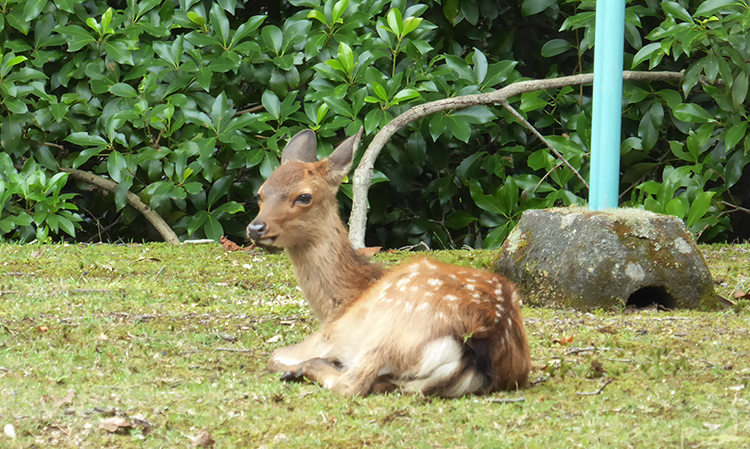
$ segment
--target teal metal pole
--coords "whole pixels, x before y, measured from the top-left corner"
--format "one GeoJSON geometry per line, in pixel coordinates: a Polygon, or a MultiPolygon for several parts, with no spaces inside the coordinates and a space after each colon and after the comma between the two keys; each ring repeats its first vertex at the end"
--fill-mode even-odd
{"type": "Polygon", "coordinates": [[[598,0],[596,6],[593,100],[591,164],[589,200],[589,208],[593,211],[618,207],[620,159],[622,103],[625,7],[625,0],[598,0]]]}

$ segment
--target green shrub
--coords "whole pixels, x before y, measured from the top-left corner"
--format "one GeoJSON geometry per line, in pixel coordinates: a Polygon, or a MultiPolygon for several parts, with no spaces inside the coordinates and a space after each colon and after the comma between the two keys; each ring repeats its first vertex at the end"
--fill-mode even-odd
{"type": "MultiPolygon", "coordinates": [[[[345,136],[365,126],[367,142],[385,124],[414,105],[449,97],[490,91],[522,79],[562,76],[591,70],[594,1],[530,0],[500,4],[487,0],[412,3],[400,0],[296,0],[281,2],[166,0],[87,2],[80,0],[6,0],[0,10],[0,76],[1,142],[5,153],[0,161],[0,233],[7,239],[92,238],[135,240],[158,238],[127,200],[130,191],[162,216],[181,238],[242,238],[244,227],[255,214],[254,191],[278,164],[279,151],[289,137],[305,127],[317,130],[324,156],[345,136]],[[60,171],[74,167],[117,182],[115,192],[98,191],[60,171]]],[[[741,203],[732,193],[748,162],[746,110],[749,56],[743,41],[750,25],[739,2],[716,0],[705,2],[633,2],[628,5],[626,63],[638,69],[686,70],[683,85],[627,83],[625,87],[621,187],[623,204],[679,216],[706,241],[725,239],[733,229],[728,212],[741,203]]],[[[379,157],[371,192],[368,243],[392,246],[426,242],[433,247],[499,245],[526,209],[585,203],[588,193],[582,182],[504,108],[475,106],[436,114],[406,127],[391,140],[379,157]]],[[[510,102],[584,177],[588,177],[591,111],[588,87],[526,93],[510,102]]],[[[344,185],[343,196],[346,211],[350,185],[344,185]]]]}

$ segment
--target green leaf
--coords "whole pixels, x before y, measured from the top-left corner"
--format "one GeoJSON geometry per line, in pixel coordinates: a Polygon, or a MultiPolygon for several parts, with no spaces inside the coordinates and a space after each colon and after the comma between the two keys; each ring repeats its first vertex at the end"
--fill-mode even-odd
{"type": "Polygon", "coordinates": [[[16,150],[20,143],[22,138],[22,129],[16,116],[10,115],[4,119],[2,123],[2,130],[0,133],[0,146],[6,152],[12,153],[16,150]]]}
{"type": "Polygon", "coordinates": [[[388,98],[387,94],[385,90],[382,85],[377,82],[373,82],[370,86],[370,87],[379,99],[384,102],[387,102],[388,98]]]}
{"type": "Polygon", "coordinates": [[[655,42],[642,47],[636,54],[633,58],[631,68],[635,68],[642,62],[647,60],[651,60],[653,55],[659,53],[663,54],[664,53],[659,42],[655,42]]]}
{"type": "Polygon", "coordinates": [[[537,14],[544,11],[551,6],[557,3],[557,0],[524,0],[521,6],[521,11],[524,16],[529,16],[537,14]]]}
{"type": "Polygon", "coordinates": [[[485,195],[483,190],[478,182],[476,181],[470,184],[470,194],[473,200],[478,207],[488,212],[500,215],[505,215],[505,212],[500,204],[494,196],[489,195],[485,195]]]}
{"type": "Polygon", "coordinates": [[[29,21],[35,20],[47,5],[47,0],[27,0],[24,7],[24,12],[23,16],[24,20],[29,21]]]}
{"type": "Polygon", "coordinates": [[[84,147],[97,146],[97,147],[101,146],[102,147],[107,145],[107,143],[102,137],[88,134],[87,132],[76,132],[71,134],[63,140],[84,147]]]}
{"type": "Polygon", "coordinates": [[[263,40],[278,56],[281,51],[283,46],[283,35],[280,29],[273,25],[269,25],[262,28],[261,35],[263,40]]]}
{"type": "Polygon", "coordinates": [[[206,219],[204,226],[204,232],[206,235],[206,237],[218,242],[223,234],[223,228],[219,221],[210,214],[206,219]]]}
{"type": "Polygon", "coordinates": [[[541,49],[541,53],[542,57],[547,58],[553,57],[563,53],[575,47],[571,43],[566,40],[562,39],[554,39],[547,42],[543,45],[541,49]]]}
{"type": "Polygon", "coordinates": [[[108,157],[107,166],[108,172],[113,181],[120,183],[127,169],[127,162],[125,158],[117,151],[113,151],[108,157]]]}
{"type": "Polygon", "coordinates": [[[665,208],[665,211],[667,214],[675,216],[681,219],[684,219],[686,211],[686,207],[683,201],[679,198],[674,198],[668,202],[665,208]]]}
{"type": "Polygon", "coordinates": [[[249,36],[253,32],[262,24],[266,17],[265,15],[257,15],[251,17],[248,21],[240,25],[237,29],[232,39],[233,46],[249,36]]]}
{"type": "Polygon", "coordinates": [[[280,116],[281,103],[277,95],[270,90],[266,90],[263,94],[261,100],[262,104],[267,112],[276,120],[279,120],[280,116]]]}
{"type": "Polygon", "coordinates": [[[386,18],[388,25],[393,33],[397,36],[403,36],[403,21],[401,11],[397,8],[392,8],[387,14],[386,18]]]}
{"type": "Polygon", "coordinates": [[[699,105],[692,103],[684,103],[676,106],[673,110],[674,115],[679,120],[691,123],[705,123],[714,121],[713,116],[707,112],[704,108],[699,105]]]}
{"type": "Polygon", "coordinates": [[[668,14],[685,22],[693,23],[693,19],[686,9],[676,2],[662,2],[661,5],[664,11],[668,14]]]}
{"type": "Polygon", "coordinates": [[[748,123],[747,121],[743,121],[738,124],[734,125],[727,130],[725,137],[725,143],[727,150],[732,149],[736,145],[744,138],[747,131],[748,123]]]}
{"type": "Polygon", "coordinates": [[[726,185],[726,188],[730,188],[736,184],[741,179],[744,168],[750,161],[750,153],[745,154],[743,151],[736,151],[727,162],[724,169],[724,177],[726,185]]]}
{"type": "Polygon", "coordinates": [[[127,178],[118,183],[114,193],[115,203],[116,207],[118,211],[122,209],[127,205],[128,201],[127,195],[129,191],[133,184],[133,178],[129,176],[127,178]]]}
{"type": "Polygon", "coordinates": [[[744,102],[747,96],[748,90],[748,74],[745,72],[740,72],[735,79],[732,86],[732,100],[735,108],[740,108],[744,102]]]}
{"type": "Polygon", "coordinates": [[[688,229],[692,228],[695,223],[704,217],[711,205],[711,200],[715,192],[711,191],[700,193],[693,202],[690,207],[687,220],[687,225],[688,229]]]}
{"type": "Polygon", "coordinates": [[[123,83],[117,83],[109,88],[109,92],[116,96],[120,97],[131,98],[138,98],[138,95],[135,89],[131,86],[127,84],[123,83]]]}
{"type": "Polygon", "coordinates": [[[222,197],[226,195],[231,187],[234,180],[234,176],[228,175],[221,178],[214,183],[211,188],[208,195],[208,201],[207,206],[209,210],[210,210],[217,200],[222,197]]]}
{"type": "Polygon", "coordinates": [[[195,231],[201,228],[206,221],[209,216],[208,212],[204,210],[199,210],[191,219],[187,229],[188,235],[192,235],[195,231]]]}
{"type": "Polygon", "coordinates": [[[446,219],[445,224],[448,228],[455,229],[461,229],[466,227],[473,222],[477,221],[477,218],[465,211],[461,210],[456,210],[451,213],[446,219]]]}
{"type": "Polygon", "coordinates": [[[88,44],[97,42],[96,38],[86,30],[77,25],[71,25],[60,28],[59,32],[66,37],[68,52],[76,52],[88,44]]]}
{"type": "Polygon", "coordinates": [[[741,6],[741,4],[733,0],[708,0],[704,1],[699,5],[694,14],[695,17],[709,17],[713,15],[721,9],[725,9],[731,6],[741,6]]]}
{"type": "Polygon", "coordinates": [[[340,0],[336,2],[332,9],[331,15],[332,17],[332,24],[338,23],[342,23],[342,17],[347,8],[349,4],[349,0],[340,0]]]}
{"type": "Polygon", "coordinates": [[[132,53],[125,42],[120,40],[112,40],[104,43],[104,47],[108,55],[116,61],[121,64],[134,65],[132,53]]]}
{"type": "Polygon", "coordinates": [[[224,10],[218,3],[214,3],[210,11],[210,23],[222,44],[225,49],[228,46],[230,25],[224,10]]]}

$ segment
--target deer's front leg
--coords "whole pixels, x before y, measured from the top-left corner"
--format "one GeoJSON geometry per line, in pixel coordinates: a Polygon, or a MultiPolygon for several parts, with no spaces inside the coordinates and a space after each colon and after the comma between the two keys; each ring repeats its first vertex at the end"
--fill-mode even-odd
{"type": "Polygon", "coordinates": [[[297,344],[280,348],[274,351],[268,362],[267,368],[269,372],[274,373],[280,372],[283,373],[287,372],[294,373],[298,372],[306,361],[317,358],[324,358],[332,350],[332,345],[324,338],[320,332],[316,332],[302,342],[297,344]]]}

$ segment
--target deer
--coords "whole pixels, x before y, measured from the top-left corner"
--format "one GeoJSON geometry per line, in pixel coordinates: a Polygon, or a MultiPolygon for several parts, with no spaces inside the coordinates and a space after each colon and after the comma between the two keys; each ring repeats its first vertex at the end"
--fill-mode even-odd
{"type": "Polygon", "coordinates": [[[521,314],[522,301],[513,283],[502,276],[476,269],[442,263],[425,257],[417,257],[394,268],[386,269],[359,254],[349,242],[348,231],[341,219],[336,195],[353,162],[355,146],[363,133],[359,133],[339,144],[328,157],[318,160],[315,132],[303,130],[291,138],[282,152],[281,164],[258,189],[259,213],[247,227],[247,236],[260,246],[283,248],[292,263],[295,277],[307,303],[321,327],[300,343],[276,349],[270,356],[266,369],[287,381],[309,380],[344,396],[362,396],[396,391],[449,398],[527,387],[531,363],[529,347],[521,314]]]}

